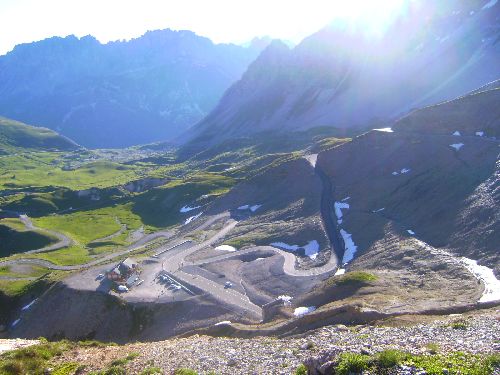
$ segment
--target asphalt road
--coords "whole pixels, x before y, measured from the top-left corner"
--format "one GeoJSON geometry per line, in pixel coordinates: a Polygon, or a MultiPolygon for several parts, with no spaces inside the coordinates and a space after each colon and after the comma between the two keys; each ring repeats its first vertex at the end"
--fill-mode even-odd
{"type": "Polygon", "coordinates": [[[56,237],[59,241],[52,245],[47,246],[43,248],[28,251],[23,254],[32,254],[52,251],[66,247],[68,247],[72,244],[72,240],[68,237],[62,233],[50,230],[44,228],[36,227],[31,220],[27,215],[24,214],[19,216],[19,218],[25,226],[27,230],[35,230],[48,233],[56,237]]]}

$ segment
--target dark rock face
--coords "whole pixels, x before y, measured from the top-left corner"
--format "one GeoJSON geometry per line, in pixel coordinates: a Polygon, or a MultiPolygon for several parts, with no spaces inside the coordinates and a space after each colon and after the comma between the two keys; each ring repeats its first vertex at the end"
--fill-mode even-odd
{"type": "Polygon", "coordinates": [[[192,140],[206,143],[211,135],[214,142],[225,136],[243,135],[271,129],[294,130],[320,126],[350,127],[372,125],[398,117],[412,109],[457,97],[500,77],[499,5],[483,9],[484,4],[457,1],[439,2],[421,1],[419,7],[412,7],[381,38],[365,34],[363,30],[339,25],[331,25],[306,39],[292,50],[278,42],[272,43],[249,68],[241,80],[233,85],[225,94],[214,111],[189,132],[192,140]]]}
{"type": "Polygon", "coordinates": [[[119,147],[168,139],[177,135],[199,120],[212,109],[226,88],[239,78],[248,65],[257,55],[262,47],[254,43],[248,48],[232,45],[214,44],[208,39],[187,31],[160,30],[149,32],[137,39],[102,44],[90,35],[79,39],[74,36],[63,38],[56,37],[33,43],[16,46],[12,52],[0,57],[0,114],[18,120],[51,128],[87,147],[119,147]]]}

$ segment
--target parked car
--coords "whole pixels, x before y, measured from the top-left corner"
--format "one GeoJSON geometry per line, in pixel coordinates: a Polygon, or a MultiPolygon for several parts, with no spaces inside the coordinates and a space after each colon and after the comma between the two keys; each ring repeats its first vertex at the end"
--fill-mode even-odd
{"type": "Polygon", "coordinates": [[[231,288],[233,285],[231,282],[227,281],[226,283],[225,281],[224,288],[228,289],[226,288],[231,288]]]}

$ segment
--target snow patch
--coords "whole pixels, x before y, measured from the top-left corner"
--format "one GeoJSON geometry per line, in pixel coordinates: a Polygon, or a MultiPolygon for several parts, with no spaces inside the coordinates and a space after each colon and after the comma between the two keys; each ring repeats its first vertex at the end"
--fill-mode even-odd
{"type": "Polygon", "coordinates": [[[11,327],[14,327],[19,323],[21,319],[19,318],[20,319],[16,319],[11,325],[11,327]]]}
{"type": "Polygon", "coordinates": [[[383,132],[387,132],[391,133],[393,132],[392,128],[388,127],[384,128],[374,129],[376,131],[383,132]]]}
{"type": "Polygon", "coordinates": [[[243,205],[239,207],[238,206],[238,210],[251,210],[249,211],[254,212],[262,206],[261,204],[252,205],[246,204],[248,205],[243,205]]]}
{"type": "Polygon", "coordinates": [[[343,202],[348,200],[352,197],[348,196],[343,199],[342,198],[342,202],[343,202]]]}
{"type": "Polygon", "coordinates": [[[483,293],[479,301],[480,303],[495,301],[500,299],[500,281],[496,278],[492,269],[488,267],[480,265],[475,260],[464,257],[463,256],[460,260],[463,265],[479,280],[483,283],[485,288],[483,293]]]}
{"type": "Polygon", "coordinates": [[[313,260],[316,259],[319,251],[319,244],[317,240],[313,240],[311,241],[303,247],[306,256],[313,260]]]}
{"type": "Polygon", "coordinates": [[[496,5],[497,1],[498,0],[490,0],[489,2],[485,4],[482,8],[482,10],[488,9],[496,5]]]}
{"type": "Polygon", "coordinates": [[[299,245],[290,245],[283,242],[275,242],[270,245],[273,246],[284,249],[294,251],[298,250],[300,248],[299,245]]]}
{"type": "Polygon", "coordinates": [[[470,11],[470,13],[469,13],[471,16],[474,15],[475,12],[474,11],[470,11]]]}
{"type": "Polygon", "coordinates": [[[372,213],[377,213],[385,210],[385,208],[379,208],[381,209],[373,210],[372,213]]]}
{"type": "Polygon", "coordinates": [[[408,173],[412,170],[408,168],[405,168],[401,169],[400,173],[403,174],[404,174],[408,173]]]}
{"type": "Polygon", "coordinates": [[[464,144],[462,143],[458,143],[456,144],[452,144],[449,146],[453,148],[457,151],[459,151],[462,146],[463,148],[464,144]]]}
{"type": "Polygon", "coordinates": [[[277,297],[277,299],[283,301],[284,306],[289,306],[291,305],[291,301],[293,298],[293,297],[286,295],[281,295],[277,297]]]}
{"type": "Polygon", "coordinates": [[[391,175],[395,175],[394,176],[399,174],[399,172],[395,171],[391,173],[393,174],[391,175]]]}
{"type": "Polygon", "coordinates": [[[250,207],[250,209],[253,213],[254,212],[262,206],[261,204],[256,204],[258,205],[254,205],[250,207]]]}
{"type": "Polygon", "coordinates": [[[415,235],[415,232],[414,231],[409,229],[409,230],[406,231],[411,235],[415,235]]]}
{"type": "Polygon", "coordinates": [[[310,240],[305,246],[293,245],[288,244],[283,242],[274,242],[270,244],[272,246],[283,249],[291,251],[296,251],[300,249],[304,249],[305,255],[309,257],[309,258],[313,260],[316,259],[319,251],[319,244],[317,240],[310,240]]]}
{"type": "Polygon", "coordinates": [[[220,245],[215,248],[215,250],[222,251],[234,252],[238,250],[234,247],[229,245],[220,245]]]}
{"type": "Polygon", "coordinates": [[[222,321],[217,323],[216,322],[215,326],[226,325],[230,325],[232,324],[231,321],[222,321]]]}
{"type": "Polygon", "coordinates": [[[335,276],[344,275],[346,271],[346,270],[342,268],[338,268],[334,275],[335,276]]]}
{"type": "Polygon", "coordinates": [[[456,136],[461,136],[461,133],[458,131],[456,131],[451,135],[456,136]]]}
{"type": "Polygon", "coordinates": [[[28,310],[37,300],[38,299],[34,299],[33,301],[21,308],[23,309],[20,310],[24,311],[28,310]]]}
{"type": "Polygon", "coordinates": [[[484,135],[484,132],[482,131],[479,131],[475,132],[475,135],[481,137],[485,136],[484,135]]]}
{"type": "Polygon", "coordinates": [[[183,206],[180,210],[181,213],[185,213],[196,209],[202,207],[200,206],[196,206],[192,207],[188,206],[183,206]]]}
{"type": "Polygon", "coordinates": [[[342,237],[344,241],[345,249],[344,254],[342,260],[342,264],[345,264],[349,262],[353,259],[355,254],[357,250],[357,247],[352,239],[352,234],[350,234],[342,228],[340,231],[342,237]]]}
{"type": "Polygon", "coordinates": [[[309,154],[311,155],[307,155],[303,157],[310,163],[313,168],[315,168],[317,163],[318,154],[309,154]]]}
{"type": "Polygon", "coordinates": [[[316,310],[316,307],[312,306],[308,307],[297,307],[294,311],[294,316],[299,317],[303,316],[312,312],[316,310]]]}
{"type": "Polygon", "coordinates": [[[202,212],[199,213],[199,214],[192,216],[186,219],[184,225],[186,225],[190,223],[195,220],[202,215],[202,212]]]}
{"type": "Polygon", "coordinates": [[[341,202],[335,202],[334,204],[334,208],[337,219],[338,224],[341,224],[342,222],[343,212],[342,214],[342,209],[349,209],[350,207],[351,206],[347,203],[341,202]]]}

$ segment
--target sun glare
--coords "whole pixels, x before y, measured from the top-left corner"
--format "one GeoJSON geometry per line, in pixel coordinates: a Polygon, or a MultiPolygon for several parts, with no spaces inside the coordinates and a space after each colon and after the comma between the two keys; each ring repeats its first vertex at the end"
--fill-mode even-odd
{"type": "Polygon", "coordinates": [[[409,0],[381,0],[377,1],[371,0],[344,1],[340,0],[331,1],[330,10],[333,22],[343,22],[354,27],[361,28],[369,34],[378,35],[383,34],[395,18],[403,12],[409,0]]]}

